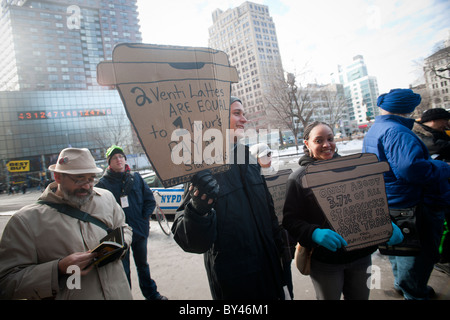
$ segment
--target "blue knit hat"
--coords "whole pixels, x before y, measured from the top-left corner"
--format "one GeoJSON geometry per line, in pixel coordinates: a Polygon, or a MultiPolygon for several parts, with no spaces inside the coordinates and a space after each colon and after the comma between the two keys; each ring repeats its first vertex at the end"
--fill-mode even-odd
{"type": "Polygon", "coordinates": [[[421,96],[415,93],[410,89],[392,89],[389,93],[380,95],[377,101],[377,105],[381,108],[387,111],[392,113],[405,114],[412,113],[415,109],[421,102],[421,96]]]}

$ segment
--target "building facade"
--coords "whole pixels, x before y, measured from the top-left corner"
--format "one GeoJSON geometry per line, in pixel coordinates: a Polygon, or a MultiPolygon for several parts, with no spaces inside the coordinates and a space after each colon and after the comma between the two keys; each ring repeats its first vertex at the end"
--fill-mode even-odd
{"type": "Polygon", "coordinates": [[[120,98],[116,90],[72,90],[70,91],[32,91],[22,92],[18,91],[0,92],[0,159],[2,159],[2,174],[12,182],[20,182],[26,180],[38,181],[40,177],[46,176],[48,166],[56,162],[57,156],[62,149],[69,147],[88,148],[96,159],[104,159],[104,152],[111,145],[112,141],[132,141],[132,133],[120,98]],[[16,172],[9,174],[7,163],[17,161],[30,161],[30,166],[27,172],[16,172]]]}
{"type": "Polygon", "coordinates": [[[111,59],[114,44],[125,42],[142,42],[139,26],[136,0],[3,0],[1,4],[0,33],[0,182],[13,183],[34,181],[48,175],[47,167],[54,162],[60,150],[68,146],[89,148],[96,159],[103,159],[107,147],[119,141],[132,142],[132,128],[127,118],[119,95],[116,90],[110,90],[97,84],[96,75],[97,64],[101,61],[111,59]],[[10,172],[7,164],[18,160],[30,161],[29,172],[10,172]]]}
{"type": "Polygon", "coordinates": [[[23,0],[2,0],[2,14],[0,20],[0,41],[2,50],[0,52],[0,91],[70,90],[99,89],[96,79],[96,67],[99,62],[111,58],[112,50],[115,44],[123,42],[143,42],[139,29],[136,0],[61,0],[57,1],[23,0]]]}
{"type": "Polygon", "coordinates": [[[344,66],[339,65],[338,68],[337,81],[344,86],[344,90],[348,106],[347,120],[351,122],[356,121],[359,127],[363,128],[380,113],[376,102],[379,95],[379,91],[376,77],[370,76],[368,73],[366,64],[365,64],[363,56],[358,55],[353,58],[353,62],[351,64],[344,66]]]}
{"type": "Polygon", "coordinates": [[[213,24],[209,29],[209,47],[227,52],[231,65],[237,68],[239,76],[239,82],[231,86],[233,94],[240,97],[243,101],[247,119],[250,120],[248,127],[256,129],[271,129],[271,121],[273,117],[265,99],[265,95],[271,88],[272,80],[276,77],[283,77],[283,70],[275,25],[270,15],[268,6],[247,2],[245,2],[238,7],[223,11],[217,8],[212,14],[213,24]]]}
{"type": "Polygon", "coordinates": [[[431,108],[442,108],[450,110],[450,40],[446,42],[447,46],[428,57],[425,60],[424,72],[426,84],[430,97],[431,108]]]}
{"type": "Polygon", "coordinates": [[[348,115],[348,105],[343,84],[328,84],[324,85],[312,84],[308,84],[306,88],[311,101],[311,105],[314,111],[310,119],[310,122],[319,121],[327,123],[334,128],[335,135],[336,134],[340,133],[340,136],[346,136],[358,129],[357,128],[353,121],[350,121],[348,115]]]}

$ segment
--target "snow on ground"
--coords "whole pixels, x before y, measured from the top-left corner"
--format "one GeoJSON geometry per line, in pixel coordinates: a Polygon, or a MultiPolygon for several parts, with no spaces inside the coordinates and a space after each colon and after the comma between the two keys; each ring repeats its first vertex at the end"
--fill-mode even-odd
{"type": "MultiPolygon", "coordinates": [[[[285,149],[273,150],[272,165],[279,168],[287,165],[287,166],[291,167],[298,163],[298,159],[303,155],[303,145],[300,145],[297,153],[295,146],[291,147],[285,149]]],[[[337,145],[338,153],[342,156],[353,154],[362,152],[362,147],[363,139],[353,139],[355,140],[337,142],[336,147],[337,145]]]]}
{"type": "MultiPolygon", "coordinates": [[[[338,153],[346,153],[344,154],[356,153],[361,152],[363,140],[361,139],[356,139],[354,140],[337,142],[336,147],[337,145],[338,153]]],[[[288,155],[292,155],[296,153],[296,148],[295,146],[284,149],[274,150],[274,156],[277,156],[282,157],[288,155]]],[[[302,145],[300,146],[299,147],[299,154],[303,154],[303,145],[302,145]]]]}

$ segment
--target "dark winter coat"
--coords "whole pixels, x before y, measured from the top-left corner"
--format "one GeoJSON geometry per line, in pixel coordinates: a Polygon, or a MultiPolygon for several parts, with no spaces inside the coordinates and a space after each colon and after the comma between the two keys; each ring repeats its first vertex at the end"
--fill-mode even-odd
{"type": "Polygon", "coordinates": [[[289,176],[287,184],[285,204],[283,210],[283,227],[288,231],[291,236],[303,246],[309,248],[314,248],[312,257],[322,262],[332,264],[341,264],[351,262],[371,254],[378,248],[374,246],[356,250],[347,251],[343,248],[339,249],[335,252],[330,251],[324,247],[317,245],[312,239],[312,234],[316,228],[327,229],[331,228],[311,189],[303,187],[301,181],[306,172],[306,167],[316,160],[306,155],[299,160],[300,167],[289,176]]]}
{"type": "Polygon", "coordinates": [[[184,203],[177,214],[172,229],[175,241],[187,252],[204,253],[204,260],[213,299],[278,299],[283,297],[283,278],[280,257],[282,248],[280,228],[274,209],[273,203],[264,178],[260,173],[260,166],[256,164],[232,164],[228,171],[214,175],[220,187],[219,195],[212,212],[204,216],[200,216],[189,203],[189,193],[186,197],[184,203]]]}
{"type": "Polygon", "coordinates": [[[445,132],[439,131],[420,123],[415,122],[413,127],[413,131],[424,143],[428,149],[431,156],[435,155],[438,157],[432,157],[436,160],[440,160],[450,162],[450,137],[445,132]]]}
{"type": "Polygon", "coordinates": [[[112,192],[116,200],[120,206],[121,202],[120,197],[127,194],[129,207],[123,208],[126,218],[126,223],[132,227],[133,231],[133,238],[135,239],[144,237],[147,238],[149,234],[149,219],[156,206],[156,202],[151,190],[143,180],[139,173],[132,174],[129,172],[119,173],[121,172],[114,172],[108,169],[99,181],[96,187],[107,189],[112,192]]]}

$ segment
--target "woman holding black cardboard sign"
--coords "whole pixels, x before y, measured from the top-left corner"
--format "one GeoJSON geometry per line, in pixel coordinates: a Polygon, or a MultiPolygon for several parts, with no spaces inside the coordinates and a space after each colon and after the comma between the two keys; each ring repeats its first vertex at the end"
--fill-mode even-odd
{"type": "MultiPolygon", "coordinates": [[[[307,126],[304,132],[304,149],[305,155],[298,161],[301,167],[291,174],[287,183],[286,198],[283,211],[283,226],[302,246],[313,250],[311,260],[311,269],[310,274],[316,293],[317,300],[339,300],[343,293],[344,299],[365,300],[369,298],[370,289],[367,284],[368,279],[370,275],[371,255],[378,247],[374,246],[348,251],[343,249],[347,244],[341,235],[332,230],[322,210],[317,202],[311,189],[303,187],[301,180],[307,166],[315,161],[324,160],[330,160],[339,156],[336,152],[336,145],[333,131],[328,124],[321,122],[314,122],[307,126]]],[[[401,233],[398,228],[394,226],[394,233],[390,240],[393,244],[401,241],[401,233]]]]}

